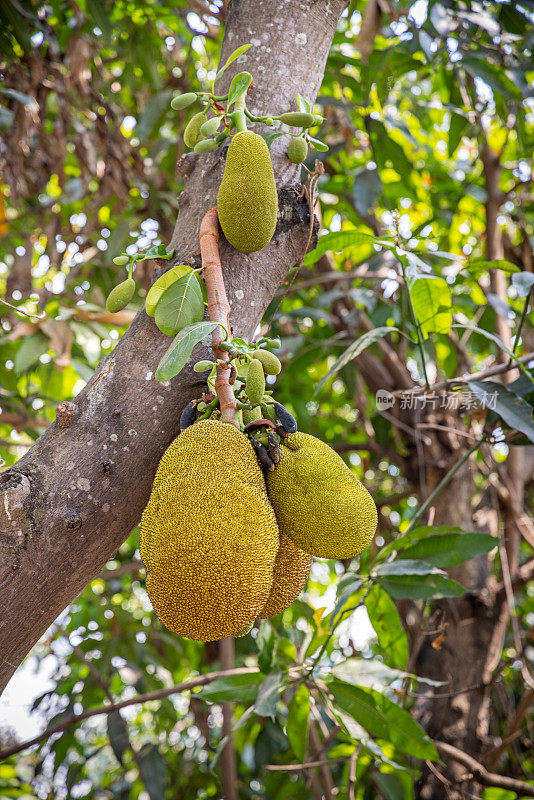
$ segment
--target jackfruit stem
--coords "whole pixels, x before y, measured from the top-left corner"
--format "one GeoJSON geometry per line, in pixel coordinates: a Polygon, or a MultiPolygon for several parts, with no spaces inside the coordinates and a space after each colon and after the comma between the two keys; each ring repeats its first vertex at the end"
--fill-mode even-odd
{"type": "Polygon", "coordinates": [[[237,99],[234,104],[234,111],[232,115],[238,133],[240,132],[247,131],[247,123],[245,113],[245,98],[246,92],[239,97],[237,99]]]}
{"type": "Polygon", "coordinates": [[[231,371],[227,366],[230,360],[230,355],[227,350],[220,348],[224,338],[222,325],[230,332],[230,307],[225,288],[218,246],[219,232],[219,226],[217,208],[212,208],[206,212],[201,222],[199,236],[204,278],[208,300],[208,314],[210,321],[219,323],[212,333],[212,347],[216,362],[223,362],[217,366],[217,376],[215,380],[215,391],[219,400],[221,414],[220,418],[221,422],[231,423],[239,429],[239,423],[237,413],[237,403],[234,393],[233,387],[230,382],[231,371]]]}

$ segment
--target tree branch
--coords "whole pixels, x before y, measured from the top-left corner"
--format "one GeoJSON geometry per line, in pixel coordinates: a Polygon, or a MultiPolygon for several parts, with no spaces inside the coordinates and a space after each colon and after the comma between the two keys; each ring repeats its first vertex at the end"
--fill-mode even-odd
{"type": "Polygon", "coordinates": [[[185,692],[208,684],[218,679],[239,675],[251,674],[259,672],[259,667],[243,667],[229,670],[222,670],[209,673],[189,681],[183,682],[164,689],[154,691],[106,705],[86,710],[77,715],[73,715],[52,726],[33,738],[0,751],[0,761],[48,739],[52,736],[80,723],[86,719],[103,714],[110,714],[128,706],[140,704],[165,698],[173,694],[185,692]]]}
{"type": "Polygon", "coordinates": [[[434,744],[440,755],[454,760],[466,767],[479,783],[485,786],[492,786],[516,792],[517,794],[529,797],[534,797],[534,785],[507,776],[503,776],[488,772],[484,766],[471,756],[455,747],[444,742],[434,741],[434,744]]]}

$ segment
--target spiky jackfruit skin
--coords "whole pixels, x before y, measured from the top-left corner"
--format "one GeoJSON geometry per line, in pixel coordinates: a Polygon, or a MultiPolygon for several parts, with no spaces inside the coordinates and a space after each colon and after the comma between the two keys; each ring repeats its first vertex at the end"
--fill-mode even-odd
{"type": "Polygon", "coordinates": [[[227,240],[236,249],[246,253],[254,252],[265,247],[274,235],[277,220],[278,200],[272,165],[268,148],[263,138],[251,131],[235,133],[229,146],[223,178],[218,193],[217,206],[220,225],[227,240]]]}
{"type": "Polygon", "coordinates": [[[233,426],[216,420],[202,420],[191,426],[174,440],[162,457],[154,481],[151,496],[142,517],[140,551],[147,572],[146,583],[148,594],[158,617],[172,631],[187,638],[205,641],[217,640],[237,633],[251,624],[265,606],[271,590],[275,560],[279,545],[279,535],[275,516],[267,497],[264,478],[249,440],[233,426]]]}
{"type": "Polygon", "coordinates": [[[318,557],[345,559],[357,555],[371,542],[377,526],[377,509],[369,493],[334,450],[313,436],[300,432],[291,434],[282,442],[280,463],[266,477],[269,498],[275,512],[281,532],[290,537],[296,545],[306,552],[318,557]]]}
{"type": "Polygon", "coordinates": [[[280,531],[280,545],[275,562],[273,582],[270,596],[260,615],[261,618],[268,618],[280,613],[290,606],[305,587],[310,571],[312,560],[312,556],[297,547],[291,539],[285,534],[280,531]]]}

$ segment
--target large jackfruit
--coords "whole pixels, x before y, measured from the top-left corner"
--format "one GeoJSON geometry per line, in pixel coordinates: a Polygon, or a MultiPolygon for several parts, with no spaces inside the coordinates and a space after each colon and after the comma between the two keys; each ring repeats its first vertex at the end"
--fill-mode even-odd
{"type": "Polygon", "coordinates": [[[248,626],[259,616],[270,595],[275,561],[279,545],[278,529],[274,513],[268,501],[264,479],[249,440],[233,426],[214,420],[202,420],[188,428],[172,442],[161,459],[154,481],[151,496],[142,517],[140,551],[147,572],[146,583],[148,593],[158,617],[172,631],[187,638],[209,641],[234,635],[248,626]]]}
{"type": "Polygon", "coordinates": [[[266,246],[273,236],[276,228],[278,201],[276,188],[269,150],[263,138],[251,131],[235,133],[229,146],[223,178],[218,193],[217,206],[220,225],[227,240],[236,249],[246,253],[259,250],[266,246]]]}
{"type": "Polygon", "coordinates": [[[312,556],[297,547],[291,539],[285,534],[280,531],[280,544],[275,563],[272,589],[267,603],[259,616],[263,618],[271,617],[287,609],[298,596],[306,584],[310,571],[312,560],[312,556]]]}
{"type": "Polygon", "coordinates": [[[266,478],[269,497],[277,518],[280,531],[290,537],[299,548],[317,557],[346,559],[357,555],[371,542],[377,526],[377,509],[369,493],[348,468],[338,454],[327,445],[314,437],[304,433],[298,432],[289,435],[281,444],[281,461],[273,472],[267,473],[266,478]]]}

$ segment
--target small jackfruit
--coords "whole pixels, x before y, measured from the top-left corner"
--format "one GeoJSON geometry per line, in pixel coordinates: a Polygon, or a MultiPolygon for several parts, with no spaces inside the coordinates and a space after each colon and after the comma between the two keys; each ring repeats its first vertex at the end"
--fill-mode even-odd
{"type": "Polygon", "coordinates": [[[221,117],[213,117],[203,123],[199,131],[206,137],[212,137],[218,129],[220,125],[221,121],[221,117]]]}
{"type": "Polygon", "coordinates": [[[135,292],[136,285],[133,278],[128,278],[113,288],[108,297],[106,303],[106,308],[108,312],[115,313],[125,308],[132,299],[135,292]]]}
{"type": "Polygon", "coordinates": [[[234,635],[250,625],[266,605],[272,588],[274,564],[279,547],[279,534],[275,516],[267,496],[264,478],[249,440],[232,425],[209,419],[197,422],[176,438],[164,453],[155,476],[151,496],[142,516],[140,550],[147,572],[146,583],[148,594],[158,617],[169,629],[182,636],[196,640],[211,641],[234,635]]]}
{"type": "Polygon", "coordinates": [[[274,235],[277,220],[278,200],[272,165],[268,148],[263,138],[251,131],[235,133],[229,146],[223,178],[218,193],[217,206],[220,225],[227,240],[236,249],[246,253],[257,251],[265,247],[274,235]]]}
{"type": "Polygon", "coordinates": [[[307,128],[312,127],[315,123],[314,115],[306,112],[287,112],[279,116],[281,122],[289,126],[307,128]]]}
{"type": "Polygon", "coordinates": [[[257,404],[254,408],[250,409],[243,409],[243,420],[245,426],[252,422],[262,419],[263,416],[261,407],[257,404]]]}
{"type": "Polygon", "coordinates": [[[194,148],[196,144],[204,138],[200,132],[201,125],[206,121],[206,116],[205,112],[197,112],[188,123],[185,129],[183,138],[186,145],[191,148],[194,148]]]}
{"type": "Polygon", "coordinates": [[[274,509],[281,532],[289,536],[299,548],[317,557],[345,559],[357,555],[371,542],[377,526],[377,509],[369,493],[334,450],[313,436],[298,432],[289,435],[281,444],[281,461],[274,470],[266,475],[269,498],[274,509]]]}
{"type": "Polygon", "coordinates": [[[305,586],[309,575],[312,561],[312,556],[297,547],[288,536],[280,531],[280,544],[275,563],[272,589],[268,600],[260,615],[261,618],[267,618],[282,612],[293,603],[305,586]]]}
{"type": "Polygon", "coordinates": [[[258,405],[263,398],[265,390],[265,376],[262,364],[258,359],[253,358],[248,365],[245,388],[246,394],[251,404],[258,405]]]}
{"type": "Polygon", "coordinates": [[[195,93],[190,92],[188,93],[175,95],[171,101],[171,107],[175,110],[180,110],[185,108],[189,106],[196,101],[197,97],[195,93]]]}
{"type": "Polygon", "coordinates": [[[266,375],[276,375],[280,373],[281,369],[281,362],[275,354],[267,350],[258,349],[254,353],[254,358],[260,361],[263,367],[263,369],[266,375]]]}
{"type": "Polygon", "coordinates": [[[308,150],[308,143],[301,137],[293,137],[289,143],[287,152],[288,158],[292,163],[297,164],[304,162],[307,156],[308,150]]]}
{"type": "Polygon", "coordinates": [[[209,152],[215,150],[218,146],[217,142],[213,139],[205,139],[198,142],[194,147],[194,152],[199,153],[204,153],[209,152]]]}

